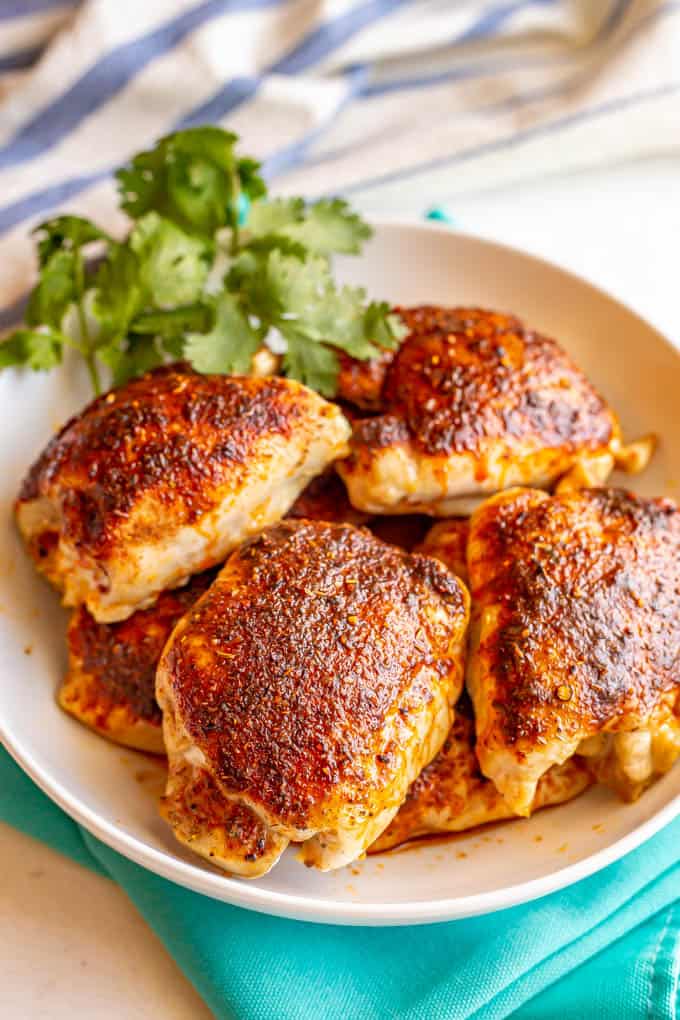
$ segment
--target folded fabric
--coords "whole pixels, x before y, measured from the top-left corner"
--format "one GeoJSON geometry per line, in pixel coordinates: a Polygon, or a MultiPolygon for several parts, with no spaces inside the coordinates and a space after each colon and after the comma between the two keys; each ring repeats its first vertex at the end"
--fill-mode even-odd
{"type": "Polygon", "coordinates": [[[431,1017],[484,1020],[514,1016],[523,1020],[558,1017],[565,1020],[612,1016],[620,1020],[676,1020],[680,966],[680,861],[680,818],[642,847],[593,877],[544,899],[492,915],[436,925],[404,928],[356,928],[316,925],[264,916],[207,899],[147,872],[98,842],[51,803],[0,748],[0,818],[118,881],[220,1020],[318,1020],[319,1016],[349,1020],[420,1020],[431,1017]]]}
{"type": "Polygon", "coordinates": [[[678,146],[680,6],[672,0],[460,0],[446,3],[436,0],[164,0],[117,4],[102,0],[53,2],[0,4],[0,246],[3,268],[0,302],[5,321],[16,317],[15,302],[25,291],[34,267],[29,227],[63,209],[90,216],[114,231],[123,227],[115,205],[112,171],[153,139],[181,127],[217,122],[241,134],[245,151],[261,158],[273,191],[315,197],[331,192],[348,194],[367,211],[422,213],[422,195],[438,200],[528,177],[667,151],[678,146]]]}

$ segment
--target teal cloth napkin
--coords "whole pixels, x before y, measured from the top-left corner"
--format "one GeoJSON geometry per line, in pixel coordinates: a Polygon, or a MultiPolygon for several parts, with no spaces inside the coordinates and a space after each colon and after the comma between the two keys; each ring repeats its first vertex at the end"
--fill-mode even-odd
{"type": "Polygon", "coordinates": [[[420,927],[380,929],[321,926],[263,916],[207,899],[147,872],[104,846],[64,815],[0,749],[0,819],[53,846],[88,867],[113,879],[123,888],[220,1020],[336,1020],[431,1020],[494,1020],[511,1016],[516,1020],[586,1020],[590,1017],[621,1020],[675,1020],[680,1001],[680,818],[629,856],[579,884],[535,902],[481,918],[420,927]]]}

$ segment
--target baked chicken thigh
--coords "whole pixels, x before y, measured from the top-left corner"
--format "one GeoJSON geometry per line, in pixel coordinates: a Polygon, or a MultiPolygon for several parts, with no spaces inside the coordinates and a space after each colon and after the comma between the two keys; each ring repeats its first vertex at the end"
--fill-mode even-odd
{"type": "Polygon", "coordinates": [[[468,549],[468,565],[473,606],[467,680],[475,711],[478,755],[483,773],[493,781],[513,812],[530,814],[540,776],[577,754],[585,757],[596,779],[612,786],[626,799],[635,799],[656,775],[667,770],[680,754],[680,511],[668,500],[647,500],[617,489],[592,489],[549,496],[537,490],[518,489],[492,497],[472,516],[468,549]]]}
{"type": "MultiPolygon", "coordinates": [[[[460,701],[456,707],[455,719],[443,748],[430,765],[425,768],[411,786],[403,804],[389,826],[369,849],[370,853],[384,851],[415,838],[443,832],[460,832],[482,825],[515,817],[514,813],[492,782],[482,775],[474,749],[474,719],[460,701]]],[[[593,781],[582,759],[575,757],[560,765],[553,766],[539,780],[531,811],[566,802],[583,792],[593,781]]]]}
{"type": "Polygon", "coordinates": [[[574,468],[592,485],[605,481],[621,448],[620,429],[612,411],[556,342],[530,329],[513,316],[474,308],[446,309],[426,306],[399,311],[412,331],[398,351],[375,362],[345,365],[340,380],[340,396],[378,414],[355,421],[350,456],[338,466],[354,506],[367,512],[388,514],[422,512],[441,517],[468,514],[483,496],[521,483],[545,488],[574,468]]]}
{"type": "Polygon", "coordinates": [[[181,585],[188,577],[224,560],[228,551],[251,534],[284,515],[308,481],[345,452],[350,427],[337,407],[302,385],[286,379],[200,375],[179,367],[162,368],[96,399],[66,425],[48,445],[25,479],[16,508],[17,521],[38,567],[62,593],[65,606],[84,604],[99,623],[120,620],[151,604],[160,591],[181,585]]]}
{"type": "Polygon", "coordinates": [[[125,621],[107,624],[96,622],[84,605],[75,610],[70,620],[67,637],[69,658],[68,671],[58,695],[60,707],[96,732],[118,743],[139,750],[160,754],[165,754],[161,723],[161,713],[155,698],[155,673],[163,648],[176,623],[207,589],[217,572],[207,571],[192,578],[186,586],[162,593],[150,609],[137,611],[125,621]]]}
{"type": "Polygon", "coordinates": [[[416,775],[436,756],[450,728],[454,704],[461,692],[468,597],[465,587],[439,563],[386,545],[362,528],[303,520],[280,522],[234,551],[214,584],[176,628],[159,663],[156,686],[171,769],[163,809],[178,839],[226,871],[249,877],[261,876],[272,867],[289,842],[301,843],[301,860],[322,870],[338,868],[359,856],[391,821],[416,775]]]}

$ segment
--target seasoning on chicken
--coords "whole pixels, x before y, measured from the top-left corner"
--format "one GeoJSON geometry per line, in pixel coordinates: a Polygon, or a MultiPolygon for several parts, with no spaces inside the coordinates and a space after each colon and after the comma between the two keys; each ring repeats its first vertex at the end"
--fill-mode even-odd
{"type": "Polygon", "coordinates": [[[468,612],[466,588],[436,560],[407,554],[350,525],[285,520],[234,551],[213,586],[177,626],[159,664],[156,689],[171,767],[163,810],[180,841],[227,871],[252,878],[269,871],[289,842],[300,843],[303,863],[324,870],[339,868],[359,856],[390,823],[413,780],[440,750],[452,722],[453,706],[462,688],[463,648],[468,612]],[[239,827],[247,833],[243,841],[233,835],[239,827]]]}
{"type": "MultiPolygon", "coordinates": [[[[375,853],[395,847],[409,840],[437,833],[460,832],[482,825],[516,817],[493,783],[482,775],[474,749],[474,722],[470,707],[464,706],[464,698],[457,704],[454,722],[442,750],[411,786],[406,799],[390,825],[370,848],[368,853],[375,853]]],[[[581,794],[592,782],[587,768],[580,758],[572,758],[562,765],[554,766],[540,778],[532,806],[532,811],[566,802],[581,794]]]]}
{"type": "Polygon", "coordinates": [[[446,309],[427,306],[399,311],[412,331],[397,352],[374,362],[345,367],[340,377],[340,396],[378,413],[354,422],[350,456],[338,466],[354,506],[366,512],[388,514],[421,512],[443,517],[469,514],[484,496],[518,484],[546,487],[574,469],[581,485],[605,482],[617,457],[622,454],[619,425],[613,412],[556,342],[527,327],[514,316],[473,308],[446,309]]]}
{"type": "Polygon", "coordinates": [[[72,614],[67,635],[69,658],[68,671],[58,695],[61,707],[94,731],[122,745],[151,753],[164,754],[160,711],[155,698],[155,673],[163,648],[175,624],[206,590],[215,576],[216,571],[207,571],[192,578],[185,587],[162,593],[151,608],[137,611],[125,621],[109,624],[97,623],[83,605],[72,614]]]}
{"type": "Polygon", "coordinates": [[[25,479],[16,508],[18,523],[38,567],[62,593],[65,606],[84,604],[98,622],[123,620],[137,609],[149,607],[161,591],[181,585],[188,577],[224,560],[227,553],[246,537],[284,516],[307,483],[345,450],[350,427],[337,407],[300,384],[286,379],[199,375],[177,366],[155,371],[95,400],[50,442],[25,479]]]}
{"type": "Polygon", "coordinates": [[[597,780],[613,786],[625,799],[634,800],[657,775],[668,770],[680,754],[680,512],[670,500],[647,500],[617,489],[593,489],[550,496],[537,490],[518,489],[492,497],[471,519],[468,560],[473,607],[467,681],[475,709],[478,757],[484,774],[493,780],[514,812],[529,814],[540,776],[577,753],[586,757],[597,780]]]}

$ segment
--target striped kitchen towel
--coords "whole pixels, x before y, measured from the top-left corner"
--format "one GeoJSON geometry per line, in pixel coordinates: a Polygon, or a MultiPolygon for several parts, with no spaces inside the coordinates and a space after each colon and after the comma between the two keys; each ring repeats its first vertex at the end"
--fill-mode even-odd
{"type": "Polygon", "coordinates": [[[680,143],[680,2],[673,0],[205,0],[0,0],[0,246],[3,270],[0,282],[0,323],[11,323],[34,270],[29,227],[59,210],[70,209],[98,219],[112,231],[123,225],[116,210],[111,172],[134,152],[175,128],[210,122],[227,126],[242,135],[244,150],[261,158],[274,192],[308,194],[347,193],[366,212],[422,213],[424,194],[432,202],[517,179],[668,150],[680,143]]]}

